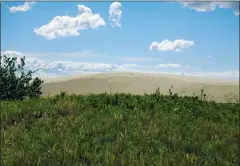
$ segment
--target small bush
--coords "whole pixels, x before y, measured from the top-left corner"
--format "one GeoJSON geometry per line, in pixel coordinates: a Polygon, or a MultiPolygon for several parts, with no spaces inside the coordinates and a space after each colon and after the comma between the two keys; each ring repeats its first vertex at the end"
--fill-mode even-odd
{"type": "Polygon", "coordinates": [[[63,116],[75,114],[78,110],[78,106],[76,102],[72,101],[60,100],[56,106],[57,113],[58,115],[63,116]]]}

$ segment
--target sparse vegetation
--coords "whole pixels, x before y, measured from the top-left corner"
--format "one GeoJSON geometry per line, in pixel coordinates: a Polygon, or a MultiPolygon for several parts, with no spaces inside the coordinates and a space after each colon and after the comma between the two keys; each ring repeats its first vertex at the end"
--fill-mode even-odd
{"type": "Polygon", "coordinates": [[[237,165],[239,162],[239,151],[238,147],[239,143],[239,103],[217,103],[213,101],[205,101],[196,97],[165,96],[160,93],[160,89],[156,89],[156,93],[149,95],[114,94],[82,95],[67,95],[66,91],[54,97],[39,98],[39,100],[33,99],[18,101],[0,101],[1,121],[1,159],[2,165],[96,165],[164,165],[200,165],[237,165]]]}
{"type": "Polygon", "coordinates": [[[204,101],[206,98],[206,93],[204,93],[204,86],[201,90],[201,101],[204,101]]]}

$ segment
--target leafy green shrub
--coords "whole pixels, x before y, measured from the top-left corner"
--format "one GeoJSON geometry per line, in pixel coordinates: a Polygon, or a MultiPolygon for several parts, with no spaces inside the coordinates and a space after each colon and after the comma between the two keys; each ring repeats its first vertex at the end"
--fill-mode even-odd
{"type": "Polygon", "coordinates": [[[0,54],[0,100],[22,100],[26,97],[33,98],[38,98],[41,94],[41,85],[44,81],[37,77],[33,79],[32,74],[39,70],[32,71],[30,70],[26,72],[24,69],[25,63],[25,56],[20,59],[21,63],[19,65],[17,62],[17,57],[13,57],[1,56],[0,54]]]}

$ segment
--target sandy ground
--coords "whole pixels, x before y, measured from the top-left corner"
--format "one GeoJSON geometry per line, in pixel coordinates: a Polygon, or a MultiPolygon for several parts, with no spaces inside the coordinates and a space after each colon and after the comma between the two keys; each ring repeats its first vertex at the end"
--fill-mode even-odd
{"type": "Polygon", "coordinates": [[[239,99],[239,81],[232,81],[217,79],[204,78],[188,76],[173,75],[167,74],[145,73],[123,72],[120,73],[106,73],[87,75],[78,76],[64,77],[56,79],[50,79],[46,80],[42,87],[43,95],[53,95],[62,91],[66,91],[69,93],[79,93],[83,94],[94,93],[102,93],[106,92],[110,93],[121,92],[137,94],[151,93],[155,92],[156,88],[159,87],[162,94],[168,94],[168,90],[172,84],[174,86],[172,90],[173,93],[177,93],[181,95],[199,95],[203,86],[208,100],[225,101],[231,101],[239,99]]]}

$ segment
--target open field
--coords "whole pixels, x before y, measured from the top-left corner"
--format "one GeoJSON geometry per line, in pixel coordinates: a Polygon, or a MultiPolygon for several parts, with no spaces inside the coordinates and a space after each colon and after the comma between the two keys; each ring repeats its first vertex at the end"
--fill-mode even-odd
{"type": "Polygon", "coordinates": [[[232,95],[233,99],[238,99],[239,92],[237,82],[170,75],[131,73],[104,73],[106,74],[87,75],[80,77],[62,78],[58,80],[48,80],[43,86],[43,96],[39,99],[25,99],[21,101],[0,101],[1,123],[1,165],[67,165],[86,165],[123,166],[127,165],[136,166],[152,165],[156,166],[177,165],[181,166],[192,165],[237,165],[239,161],[239,141],[240,137],[239,128],[239,101],[228,102],[223,95],[232,95]],[[214,96],[213,101],[207,101],[200,94],[202,87],[207,96],[214,96]],[[168,90],[173,84],[172,95],[168,90]],[[155,90],[160,86],[160,91],[155,90]],[[181,95],[173,95],[177,92],[181,95]],[[68,91],[57,94],[61,91],[68,91]]]}
{"type": "Polygon", "coordinates": [[[8,165],[82,165],[127,166],[125,165],[137,166],[154,165],[158,166],[175,165],[183,166],[190,165],[234,165],[238,165],[239,161],[239,152],[238,145],[240,137],[239,128],[239,104],[229,103],[217,103],[213,101],[202,101],[193,97],[176,97],[164,96],[157,93],[149,95],[116,94],[82,95],[79,96],[75,95],[67,96],[63,93],[54,97],[48,97],[37,100],[9,101],[1,102],[1,161],[3,166],[8,165]]]}
{"type": "Polygon", "coordinates": [[[162,94],[168,94],[170,86],[172,85],[175,87],[172,89],[173,93],[177,93],[180,95],[188,95],[192,96],[193,94],[198,95],[201,93],[200,89],[204,87],[205,92],[207,96],[206,98],[207,100],[224,101],[236,101],[236,99],[239,99],[239,81],[232,81],[217,79],[206,78],[187,76],[182,76],[166,74],[140,73],[129,72],[127,73],[109,73],[88,75],[67,77],[58,79],[50,80],[46,80],[45,84],[43,84],[43,95],[50,95],[58,93],[62,91],[66,91],[69,93],[79,93],[83,94],[94,93],[102,93],[106,92],[110,93],[128,93],[137,94],[152,93],[159,87],[162,94]]]}

